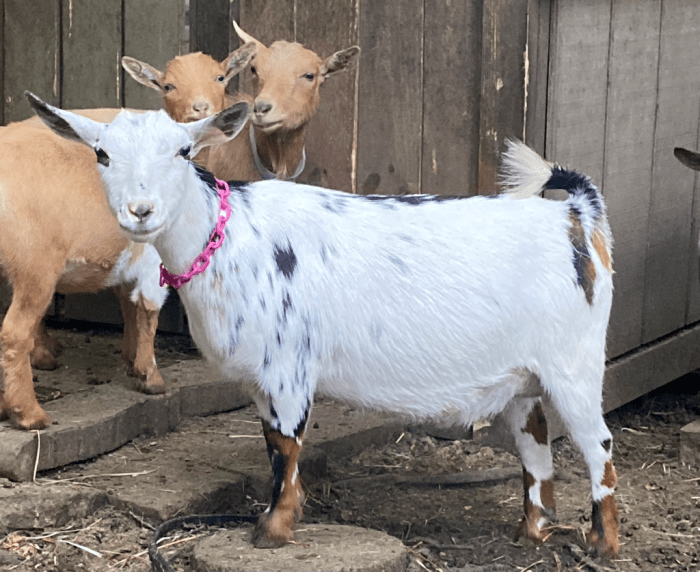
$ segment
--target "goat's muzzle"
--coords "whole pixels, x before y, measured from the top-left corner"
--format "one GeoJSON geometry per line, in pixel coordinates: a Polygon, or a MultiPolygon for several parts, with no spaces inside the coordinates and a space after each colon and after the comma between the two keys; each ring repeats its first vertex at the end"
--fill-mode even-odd
{"type": "Polygon", "coordinates": [[[142,202],[133,202],[128,204],[129,213],[135,217],[139,223],[143,222],[153,213],[155,209],[155,205],[151,202],[144,201],[142,202]]]}

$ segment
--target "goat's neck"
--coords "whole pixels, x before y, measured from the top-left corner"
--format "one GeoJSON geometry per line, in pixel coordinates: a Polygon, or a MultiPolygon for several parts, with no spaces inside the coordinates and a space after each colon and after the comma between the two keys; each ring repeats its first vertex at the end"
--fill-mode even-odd
{"type": "Polygon", "coordinates": [[[255,136],[258,154],[264,166],[282,180],[290,178],[294,174],[304,155],[304,136],[305,126],[289,131],[283,131],[267,134],[255,130],[255,136]]]}
{"type": "Polygon", "coordinates": [[[166,269],[172,273],[179,274],[187,272],[196,258],[203,252],[216,225],[219,211],[220,200],[215,189],[208,188],[207,184],[199,178],[194,169],[190,169],[184,183],[187,187],[182,199],[179,213],[170,225],[156,238],[154,245],[159,253],[166,269]]]}

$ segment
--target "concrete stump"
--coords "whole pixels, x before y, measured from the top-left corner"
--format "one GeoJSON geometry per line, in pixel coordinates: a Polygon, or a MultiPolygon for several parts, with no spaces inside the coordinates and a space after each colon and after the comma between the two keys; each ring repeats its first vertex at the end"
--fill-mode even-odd
{"type": "Polygon", "coordinates": [[[344,525],[300,524],[295,532],[295,543],[276,549],[257,549],[252,546],[252,526],[216,533],[199,542],[194,548],[193,561],[194,570],[198,572],[273,572],[277,571],[294,572],[405,572],[408,564],[408,551],[400,540],[382,532],[344,525]]]}
{"type": "Polygon", "coordinates": [[[681,428],[680,435],[680,457],[683,462],[691,466],[700,467],[700,420],[696,420],[681,428]]]}

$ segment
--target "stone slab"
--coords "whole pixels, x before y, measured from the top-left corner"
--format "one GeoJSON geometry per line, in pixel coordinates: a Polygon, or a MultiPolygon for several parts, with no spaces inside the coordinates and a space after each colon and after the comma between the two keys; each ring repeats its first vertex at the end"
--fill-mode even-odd
{"type": "Polygon", "coordinates": [[[274,572],[278,571],[293,572],[404,572],[407,568],[409,559],[407,549],[400,540],[383,532],[344,525],[331,525],[309,524],[300,526],[295,533],[295,543],[278,549],[253,549],[251,542],[252,526],[229,531],[218,532],[198,542],[194,547],[193,566],[196,572],[274,572]]]}
{"type": "Polygon", "coordinates": [[[700,419],[688,424],[681,428],[680,433],[680,456],[683,463],[696,467],[700,467],[700,419]]]}
{"type": "Polygon", "coordinates": [[[47,470],[91,458],[118,448],[141,434],[161,435],[176,428],[185,416],[208,415],[236,409],[250,403],[250,399],[236,382],[216,380],[202,360],[185,360],[160,370],[168,388],[167,394],[157,396],[144,395],[120,383],[108,383],[89,388],[89,391],[77,391],[44,406],[56,423],[40,433],[15,430],[6,422],[0,423],[0,476],[17,481],[26,481],[32,478],[37,455],[37,439],[40,439],[38,471],[47,470]]]}

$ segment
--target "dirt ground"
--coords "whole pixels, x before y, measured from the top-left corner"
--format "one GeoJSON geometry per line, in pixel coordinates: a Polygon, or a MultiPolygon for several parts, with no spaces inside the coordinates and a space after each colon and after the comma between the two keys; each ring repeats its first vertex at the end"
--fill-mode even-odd
{"type": "MultiPolygon", "coordinates": [[[[393,445],[371,447],[351,458],[329,455],[328,477],[306,485],[308,494],[304,514],[305,522],[350,524],[385,531],[403,541],[411,553],[410,571],[501,570],[538,571],[585,570],[654,571],[700,571],[700,470],[682,465],[679,459],[679,428],[700,416],[700,375],[691,374],[606,416],[614,437],[614,459],[619,478],[616,496],[620,511],[622,547],[618,561],[589,559],[582,550],[584,532],[590,528],[590,491],[584,462],[565,437],[553,444],[558,477],[555,487],[558,523],[543,546],[512,542],[512,535],[522,512],[522,485],[518,459],[503,450],[480,446],[472,440],[443,440],[407,430],[393,445]],[[476,486],[444,486],[445,476],[485,469],[503,469],[500,480],[476,486]]],[[[122,570],[144,572],[150,569],[145,551],[153,524],[124,507],[101,502],[86,517],[61,519],[60,523],[38,529],[14,530],[0,538],[0,570],[29,571],[122,570]]],[[[149,463],[157,463],[159,457],[177,454],[167,444],[191,440],[195,450],[204,433],[225,432],[232,422],[231,413],[185,421],[171,439],[140,438],[122,448],[147,456],[149,463]]],[[[117,358],[118,336],[115,332],[83,332],[75,334],[80,343],[98,343],[103,349],[84,368],[95,384],[109,382],[96,373],[117,358]]],[[[193,543],[207,531],[189,530],[168,540],[176,543],[166,552],[177,570],[187,570],[193,543]]],[[[182,338],[163,337],[158,340],[158,363],[197,356],[182,338]]],[[[240,506],[226,508],[241,514],[259,513],[264,509],[267,492],[251,485],[241,496],[240,506]]],[[[38,475],[48,481],[88,472],[90,462],[38,475]]],[[[37,373],[38,394],[44,401],[62,397],[41,381],[49,378],[42,371],[37,373]]],[[[181,471],[197,471],[197,462],[185,462],[181,471]]],[[[0,487],[10,488],[19,486],[0,478],[0,487]]],[[[202,483],[213,477],[210,470],[201,472],[202,483]]]]}

